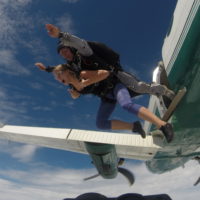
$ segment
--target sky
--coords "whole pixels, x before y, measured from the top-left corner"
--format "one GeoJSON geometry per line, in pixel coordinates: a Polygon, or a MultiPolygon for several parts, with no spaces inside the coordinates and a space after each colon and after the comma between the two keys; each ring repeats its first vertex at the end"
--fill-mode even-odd
{"type": "MultiPolygon", "coordinates": [[[[95,118],[99,103],[99,99],[91,95],[83,96],[76,100],[71,99],[67,92],[67,88],[56,81],[51,74],[40,71],[34,66],[34,62],[42,62],[46,65],[53,65],[65,62],[56,52],[57,39],[49,37],[45,29],[45,24],[50,23],[58,26],[62,30],[76,35],[81,38],[103,42],[121,54],[121,64],[125,70],[133,73],[144,81],[151,82],[152,72],[161,57],[162,44],[169,27],[176,4],[176,0],[73,0],[0,0],[0,112],[0,123],[7,124],[25,126],[68,128],[96,130],[95,123],[95,118]]],[[[163,174],[151,174],[146,168],[145,163],[140,161],[128,160],[124,166],[135,173],[136,181],[135,186],[129,187],[126,180],[120,174],[115,180],[105,180],[100,177],[84,183],[82,179],[96,173],[89,157],[86,155],[25,144],[15,143],[10,141],[0,140],[0,200],[12,200],[16,199],[27,200],[59,200],[69,197],[74,197],[87,192],[98,192],[110,197],[129,192],[147,195],[165,193],[169,194],[173,200],[195,200],[200,194],[199,186],[193,188],[193,183],[198,179],[199,164],[194,161],[188,162],[185,166],[163,174]]],[[[129,121],[134,121],[138,118],[126,113],[118,106],[112,117],[129,121]]],[[[133,100],[137,103],[147,107],[149,99],[147,95],[133,100]]]]}

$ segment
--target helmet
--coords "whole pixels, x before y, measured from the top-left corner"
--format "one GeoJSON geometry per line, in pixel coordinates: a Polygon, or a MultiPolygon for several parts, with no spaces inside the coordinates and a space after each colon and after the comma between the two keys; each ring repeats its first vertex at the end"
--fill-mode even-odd
{"type": "Polygon", "coordinates": [[[57,50],[58,54],[62,48],[66,48],[65,47],[70,49],[73,54],[75,54],[77,51],[78,50],[74,48],[67,45],[67,42],[64,40],[60,39],[58,42],[57,50]]]}
{"type": "Polygon", "coordinates": [[[75,198],[75,200],[95,200],[93,199],[98,200],[107,200],[107,197],[98,193],[84,193],[86,194],[82,194],[75,198]]]}

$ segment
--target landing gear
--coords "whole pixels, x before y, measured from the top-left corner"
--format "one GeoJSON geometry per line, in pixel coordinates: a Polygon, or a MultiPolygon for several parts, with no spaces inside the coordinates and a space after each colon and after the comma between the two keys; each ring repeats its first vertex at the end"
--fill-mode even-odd
{"type": "Polygon", "coordinates": [[[118,166],[120,166],[124,164],[125,160],[124,158],[120,158],[118,162],[118,166]]]}
{"type": "MultiPolygon", "coordinates": [[[[193,159],[197,161],[198,161],[199,165],[200,163],[200,156],[195,156],[193,159]]],[[[200,182],[200,176],[194,184],[194,186],[198,185],[200,182]]]]}

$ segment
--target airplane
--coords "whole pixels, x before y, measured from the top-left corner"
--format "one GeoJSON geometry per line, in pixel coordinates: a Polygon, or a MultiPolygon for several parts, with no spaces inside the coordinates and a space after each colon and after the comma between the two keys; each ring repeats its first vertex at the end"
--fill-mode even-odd
{"type": "MultiPolygon", "coordinates": [[[[147,161],[146,164],[149,170],[154,173],[163,173],[167,171],[172,170],[180,166],[182,166],[191,159],[200,160],[200,114],[200,95],[198,86],[200,83],[200,18],[200,1],[193,0],[193,1],[182,0],[178,1],[174,12],[171,25],[163,44],[162,51],[162,57],[164,66],[159,66],[154,70],[153,77],[153,81],[167,85],[176,92],[184,87],[188,90],[170,119],[170,121],[173,125],[175,132],[175,138],[172,143],[169,144],[165,143],[163,148],[154,155],[154,159],[147,161]]],[[[153,95],[150,99],[148,108],[159,116],[165,118],[167,110],[165,106],[164,99],[156,99],[153,95]]],[[[147,133],[155,128],[152,125],[145,121],[144,128],[147,133]]]]}
{"type": "MultiPolygon", "coordinates": [[[[18,142],[40,145],[45,147],[61,149],[80,153],[89,154],[95,167],[97,168],[98,174],[85,179],[86,180],[96,177],[99,175],[106,179],[115,178],[119,172],[123,174],[128,180],[131,186],[134,183],[135,179],[133,174],[128,170],[121,167],[120,166],[125,158],[141,160],[145,161],[148,168],[152,173],[163,173],[184,165],[188,161],[192,159],[200,161],[200,95],[199,91],[200,75],[200,15],[200,0],[179,0],[174,11],[173,19],[162,48],[162,62],[155,69],[153,75],[153,82],[155,82],[167,85],[177,93],[173,101],[169,104],[166,99],[151,96],[148,108],[157,115],[167,121],[169,120],[173,125],[175,133],[175,138],[171,143],[167,143],[158,130],[156,130],[150,123],[145,122],[144,127],[145,131],[150,134],[147,135],[146,139],[142,139],[139,135],[124,133],[104,132],[88,130],[69,129],[38,127],[3,125],[0,126],[0,138],[18,142]]],[[[199,184],[199,179],[195,184],[199,184]]]]}

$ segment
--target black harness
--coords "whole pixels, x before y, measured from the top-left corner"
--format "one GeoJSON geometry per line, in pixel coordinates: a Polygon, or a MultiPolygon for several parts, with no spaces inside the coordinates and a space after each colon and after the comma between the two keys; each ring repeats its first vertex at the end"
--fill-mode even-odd
{"type": "MultiPolygon", "coordinates": [[[[73,61],[69,62],[68,63],[70,67],[70,71],[71,70],[75,73],[78,78],[80,77],[80,72],[83,70],[95,70],[104,69],[110,71],[111,71],[111,73],[109,77],[99,82],[88,86],[83,89],[84,90],[78,91],[78,92],[82,94],[93,94],[103,98],[112,90],[119,81],[115,76],[114,77],[113,71],[109,65],[104,61],[100,58],[98,56],[94,55],[87,57],[81,56],[80,54],[76,53],[73,61]]],[[[73,88],[76,90],[74,87],[73,88]]]]}

